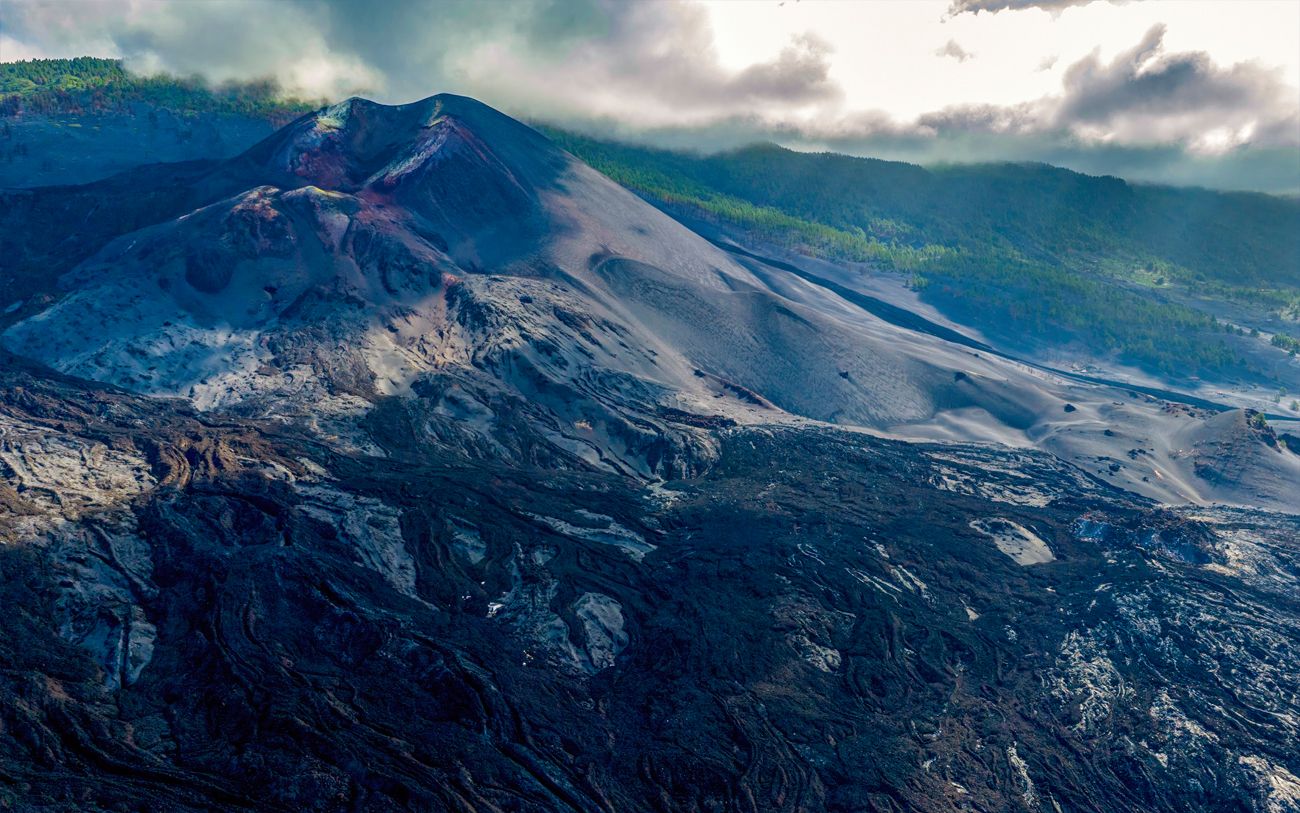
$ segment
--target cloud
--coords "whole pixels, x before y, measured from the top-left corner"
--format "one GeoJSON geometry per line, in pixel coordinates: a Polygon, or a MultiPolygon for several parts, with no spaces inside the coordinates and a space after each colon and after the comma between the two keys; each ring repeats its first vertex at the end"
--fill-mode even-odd
{"type": "MultiPolygon", "coordinates": [[[[948,16],[954,16],[965,13],[977,14],[983,11],[993,13],[1006,10],[1015,10],[1038,9],[1058,13],[1067,7],[1088,5],[1096,0],[953,0],[947,12],[948,16]]],[[[1125,0],[1108,0],[1112,2],[1122,2],[1125,0]]]]}
{"type": "Polygon", "coordinates": [[[902,122],[879,110],[843,111],[806,120],[769,121],[755,115],[735,114],[705,123],[638,130],[607,121],[579,123],[585,129],[663,146],[727,149],[758,141],[773,141],[802,150],[826,150],[921,163],[987,161],[1040,161],[1095,174],[1112,174],[1139,181],[1290,193],[1300,192],[1300,100],[1277,73],[1250,62],[1222,67],[1202,52],[1166,52],[1163,27],[1153,27],[1134,45],[1106,62],[1095,52],[1066,67],[1060,93],[1014,105],[954,105],[902,122]]]}
{"type": "Polygon", "coordinates": [[[1249,62],[1226,66],[1217,65],[1206,53],[1194,51],[1170,53],[1164,47],[1165,27],[1158,25],[1148,30],[1138,43],[1104,63],[1096,51],[1066,67],[1060,93],[1014,105],[956,105],[920,115],[910,125],[887,122],[881,115],[849,117],[836,122],[815,122],[801,130],[811,140],[833,135],[860,138],[901,134],[922,138],[1004,135],[1032,136],[1061,145],[1122,145],[1136,148],[1167,147],[1201,155],[1220,154],[1242,147],[1300,149],[1300,99],[1279,73],[1249,62]]]}
{"type": "Polygon", "coordinates": [[[339,49],[309,5],[283,0],[266,6],[243,3],[225,4],[212,2],[131,4],[121,18],[106,20],[106,29],[130,67],[143,72],[176,72],[184,74],[200,74],[218,82],[258,77],[274,77],[292,92],[314,98],[382,89],[387,78],[361,54],[350,48],[339,49]],[[251,19],[256,8],[256,25],[251,19]]]}
{"type": "Polygon", "coordinates": [[[797,33],[770,59],[732,70],[719,62],[706,9],[686,2],[623,3],[612,0],[517,0],[509,4],[446,0],[434,4],[421,0],[229,0],[225,2],[164,2],[160,0],[102,0],[86,4],[12,1],[6,5],[6,33],[17,43],[37,43],[59,53],[85,52],[121,56],[134,70],[204,75],[215,81],[274,77],[290,92],[318,98],[365,94],[387,101],[407,101],[444,90],[474,95],[531,115],[554,109],[623,114],[645,120],[716,115],[760,105],[803,106],[836,101],[843,93],[830,76],[830,45],[814,36],[797,33]]]}
{"type": "Polygon", "coordinates": [[[1103,65],[1096,52],[1070,66],[1065,72],[1063,94],[1054,111],[1054,122],[1087,139],[1180,143],[1200,151],[1222,151],[1265,136],[1271,142],[1300,143],[1300,102],[1278,73],[1248,62],[1221,68],[1204,52],[1165,53],[1163,43],[1165,26],[1154,25],[1137,45],[1103,65]]]}
{"type": "Polygon", "coordinates": [[[754,109],[767,109],[779,113],[835,105],[843,92],[830,77],[830,46],[813,36],[795,35],[776,56],[734,71],[721,67],[713,46],[713,34],[703,8],[662,3],[624,4],[607,17],[603,36],[577,44],[563,53],[539,61],[524,43],[511,40],[489,42],[458,58],[455,66],[467,85],[482,90],[492,100],[509,100],[510,109],[537,116],[604,115],[647,126],[685,121],[703,122],[754,109]]]}
{"type": "Polygon", "coordinates": [[[923,134],[958,133],[1030,133],[1042,130],[1042,116],[1040,106],[1032,103],[1018,105],[971,105],[955,106],[920,116],[917,121],[918,126],[923,134]]]}
{"type": "Polygon", "coordinates": [[[954,40],[950,39],[946,44],[934,52],[936,56],[945,57],[951,57],[959,62],[964,62],[974,57],[974,54],[967,51],[959,44],[954,40]]]}
{"type": "MultiPolygon", "coordinates": [[[[701,5],[675,0],[631,4],[614,0],[514,0],[509,5],[458,0],[385,0],[238,0],[187,2],[152,0],[97,0],[79,3],[6,0],[0,43],[5,57],[88,54],[121,56],[133,70],[199,74],[218,81],[273,77],[293,93],[333,99],[360,93],[385,102],[405,102],[443,91],[475,96],[516,116],[671,146],[710,149],[760,140],[921,161],[1041,160],[1144,179],[1300,189],[1300,101],[1281,75],[1254,63],[1221,65],[1200,51],[1168,52],[1160,25],[1109,61],[1095,52],[1061,69],[1053,57],[1039,67],[1062,77],[1059,90],[1018,104],[962,104],[901,119],[887,111],[848,107],[834,69],[837,56],[828,42],[795,29],[769,52],[741,65],[720,58],[710,15],[701,5]],[[1235,183],[1225,167],[1243,173],[1235,183]]],[[[1076,3],[1069,0],[956,0],[949,11],[961,13],[1035,7],[1054,11],[1076,3]]],[[[974,54],[951,39],[929,58],[968,61],[974,54]]]]}

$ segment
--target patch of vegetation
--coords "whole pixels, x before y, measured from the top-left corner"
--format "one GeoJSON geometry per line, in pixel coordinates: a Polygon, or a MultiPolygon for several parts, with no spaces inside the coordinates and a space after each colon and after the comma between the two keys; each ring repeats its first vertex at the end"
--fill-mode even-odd
{"type": "Polygon", "coordinates": [[[0,64],[0,115],[15,115],[22,112],[51,115],[64,114],[122,112],[139,103],[181,115],[230,114],[266,119],[276,123],[285,123],[320,105],[324,102],[287,98],[273,81],[230,83],[214,86],[197,77],[141,76],[126,71],[120,60],[79,57],[72,59],[35,59],[0,64]]]}
{"type": "MultiPolygon", "coordinates": [[[[682,175],[675,175],[653,166],[641,166],[599,154],[583,156],[588,164],[617,182],[665,204],[692,209],[697,216],[709,221],[739,226],[749,233],[770,242],[816,255],[861,262],[887,262],[893,267],[908,269],[918,268],[928,261],[943,255],[948,250],[936,245],[911,246],[879,240],[858,227],[838,228],[813,220],[793,215],[774,206],[758,205],[738,197],[722,193],[682,175]]],[[[557,131],[547,131],[552,136],[565,136],[557,131]]]]}
{"type": "Polygon", "coordinates": [[[1173,285],[1282,312],[1300,300],[1300,202],[1267,196],[1134,186],[1116,178],[1096,178],[1045,165],[978,165],[925,168],[901,163],[828,154],[798,153],[769,144],[712,155],[667,151],[596,139],[543,127],[557,143],[617,181],[672,210],[739,227],[769,243],[826,257],[863,261],[906,273],[911,287],[927,300],[996,336],[1032,336],[1046,344],[1076,343],[1168,376],[1233,372],[1246,366],[1226,337],[1243,333],[1194,308],[1168,301],[1154,292],[1173,285]]]}

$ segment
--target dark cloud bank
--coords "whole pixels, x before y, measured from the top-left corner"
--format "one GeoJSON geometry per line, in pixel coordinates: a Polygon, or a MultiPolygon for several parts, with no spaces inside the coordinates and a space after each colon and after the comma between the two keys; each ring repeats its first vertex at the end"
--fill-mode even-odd
{"type": "MultiPolygon", "coordinates": [[[[1278,74],[1253,64],[1219,66],[1204,52],[1167,53],[1159,25],[1130,49],[1106,63],[1095,53],[1068,67],[1060,94],[1017,106],[967,106],[938,110],[903,124],[875,111],[845,111],[842,90],[830,76],[831,48],[813,36],[796,36],[772,59],[735,72],[717,60],[709,20],[702,8],[670,2],[623,3],[600,0],[522,0],[506,5],[464,1],[243,0],[173,3],[129,11],[125,0],[97,4],[8,2],[3,33],[17,41],[55,54],[106,39],[136,69],[202,74],[218,80],[275,76],[283,83],[335,96],[357,93],[397,103],[445,90],[473,95],[518,116],[666,146],[713,149],[768,139],[803,149],[824,149],[922,162],[1002,160],[1047,161],[1088,172],[1161,182],[1289,192],[1300,191],[1300,103],[1278,74]]],[[[1028,7],[1056,10],[1078,3],[1073,0],[955,0],[949,14],[1006,12],[1028,7]]],[[[951,40],[937,52],[962,63],[975,55],[951,40]]]]}

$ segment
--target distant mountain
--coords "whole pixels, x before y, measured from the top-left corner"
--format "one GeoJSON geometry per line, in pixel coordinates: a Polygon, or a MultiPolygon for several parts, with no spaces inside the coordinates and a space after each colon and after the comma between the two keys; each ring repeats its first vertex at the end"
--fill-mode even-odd
{"type": "Polygon", "coordinates": [[[1151,386],[1123,385],[1020,358],[853,264],[771,251],[769,242],[688,228],[528,127],[470,98],[444,94],[399,107],[352,99],[302,115],[236,156],[137,167],[89,184],[0,191],[0,680],[0,804],[17,810],[699,811],[1286,810],[1300,784],[1298,670],[1286,654],[1300,646],[1299,455],[1289,447],[1285,419],[1151,386]]]}

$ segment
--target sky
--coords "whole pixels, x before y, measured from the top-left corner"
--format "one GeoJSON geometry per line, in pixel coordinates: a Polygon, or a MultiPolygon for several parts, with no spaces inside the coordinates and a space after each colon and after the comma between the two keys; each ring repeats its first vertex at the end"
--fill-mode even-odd
{"type": "Polygon", "coordinates": [[[1133,180],[1300,193],[1300,0],[479,0],[0,0],[0,60],[87,55],[121,57],[133,71],[200,74],[213,82],[274,78],[290,93],[329,100],[356,94],[395,104],[446,91],[473,96],[519,117],[662,146],[713,150],[759,141],[925,163],[997,160],[1040,161],[1133,180]]]}

